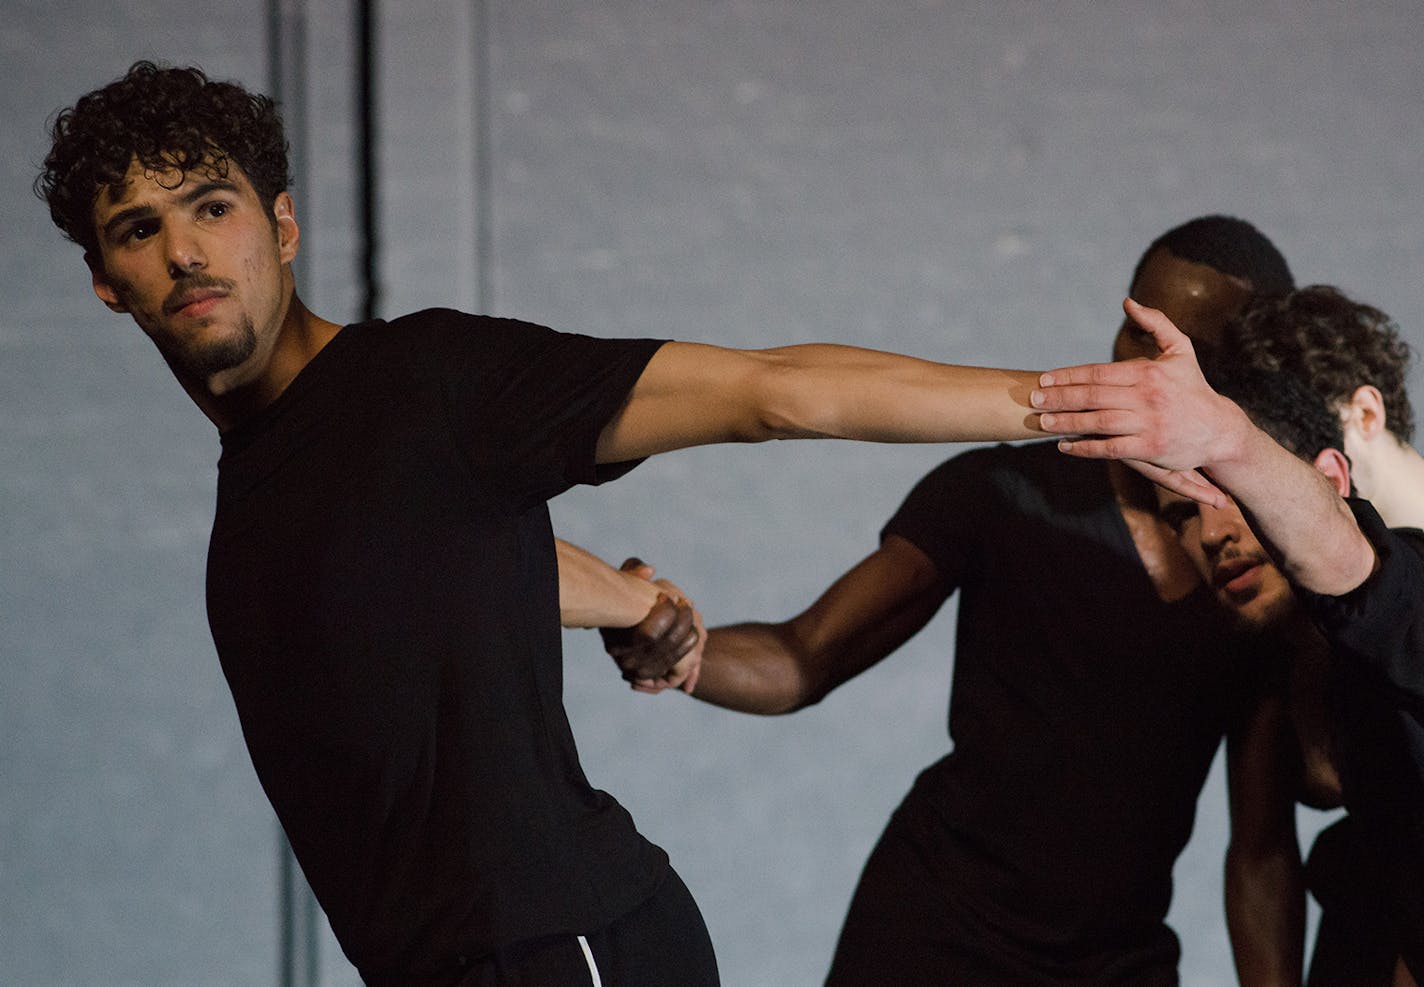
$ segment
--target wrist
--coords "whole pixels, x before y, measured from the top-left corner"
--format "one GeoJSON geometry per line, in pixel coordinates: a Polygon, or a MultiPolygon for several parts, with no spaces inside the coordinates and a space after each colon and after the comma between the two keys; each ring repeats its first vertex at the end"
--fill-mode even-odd
{"type": "Polygon", "coordinates": [[[1208,455],[1201,468],[1214,476],[1224,471],[1229,473],[1235,466],[1252,463],[1255,449],[1260,440],[1271,441],[1250,419],[1242,409],[1231,399],[1217,396],[1218,412],[1209,419],[1213,437],[1208,449],[1208,455]]]}

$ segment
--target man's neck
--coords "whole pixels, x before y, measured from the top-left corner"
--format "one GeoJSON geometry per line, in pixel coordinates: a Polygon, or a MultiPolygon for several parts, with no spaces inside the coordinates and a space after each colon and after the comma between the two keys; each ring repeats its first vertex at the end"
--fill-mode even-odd
{"type": "Polygon", "coordinates": [[[1200,577],[1170,529],[1158,514],[1152,484],[1123,463],[1113,460],[1105,463],[1117,505],[1142,564],[1159,598],[1166,602],[1174,602],[1187,596],[1200,585],[1200,577]]]}
{"type": "Polygon", "coordinates": [[[193,400],[222,433],[242,424],[276,401],[291,383],[342,327],[317,316],[306,309],[293,290],[282,318],[281,327],[261,370],[253,380],[219,395],[180,374],[179,379],[193,400]]]}
{"type": "Polygon", "coordinates": [[[1362,463],[1356,477],[1362,495],[1368,499],[1389,527],[1405,527],[1424,528],[1424,457],[1413,447],[1398,440],[1393,435],[1382,435],[1371,445],[1368,463],[1362,463]]]}

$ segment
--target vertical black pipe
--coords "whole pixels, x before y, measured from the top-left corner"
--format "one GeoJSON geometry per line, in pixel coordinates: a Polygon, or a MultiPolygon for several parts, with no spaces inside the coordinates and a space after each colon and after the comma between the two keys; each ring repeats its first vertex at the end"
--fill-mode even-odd
{"type": "Polygon", "coordinates": [[[377,239],[377,80],[376,75],[377,13],[375,0],[357,0],[358,92],[358,150],[359,216],[361,243],[360,277],[364,288],[363,319],[369,320],[377,316],[381,301],[378,269],[379,259],[377,239]]]}
{"type": "MultiPolygon", "coordinates": [[[[305,0],[269,0],[267,7],[269,93],[279,106],[289,144],[289,163],[294,187],[300,195],[307,187],[309,138],[306,93],[306,25],[305,0]]],[[[279,923],[278,983],[284,987],[317,987],[320,975],[320,959],[317,933],[320,912],[314,897],[301,874],[281,826],[277,827],[279,923]]],[[[299,284],[303,282],[309,269],[314,227],[309,226],[303,236],[303,251],[293,263],[299,284]]]]}
{"type": "Polygon", "coordinates": [[[482,313],[493,314],[495,305],[493,278],[493,197],[491,168],[492,126],[492,108],[490,52],[490,30],[487,0],[473,0],[474,113],[474,146],[476,229],[476,310],[482,313]]]}

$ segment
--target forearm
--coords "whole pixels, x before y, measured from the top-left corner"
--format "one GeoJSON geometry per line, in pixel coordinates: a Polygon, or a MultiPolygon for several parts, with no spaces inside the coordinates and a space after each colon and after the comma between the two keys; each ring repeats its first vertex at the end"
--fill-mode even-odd
{"type": "Polygon", "coordinates": [[[561,624],[566,627],[628,627],[636,624],[646,616],[659,595],[658,587],[647,580],[615,569],[585,550],[556,538],[559,580],[559,595],[561,624]]]}
{"type": "Polygon", "coordinates": [[[802,661],[798,660],[790,625],[748,623],[709,630],[694,698],[725,708],[763,715],[785,714],[800,709],[816,698],[802,661]]]}
{"type": "Polygon", "coordinates": [[[618,461],[700,444],[796,438],[837,438],[884,442],[934,442],[1008,440],[1043,436],[1027,397],[1038,377],[1032,372],[962,367],[847,346],[812,344],[757,351],[739,351],[688,343],[669,343],[654,356],[623,408],[600,437],[598,455],[601,462],[618,461]]]}
{"type": "Polygon", "coordinates": [[[1027,397],[1038,377],[1032,372],[949,365],[852,347],[812,344],[765,352],[778,366],[764,400],[769,434],[774,438],[825,437],[883,442],[937,442],[1005,440],[1043,436],[1027,397]]]}
{"type": "Polygon", "coordinates": [[[1301,984],[1305,912],[1303,877],[1298,855],[1284,852],[1262,856],[1243,853],[1234,846],[1228,850],[1226,866],[1226,916],[1239,982],[1245,987],[1256,985],[1297,985],[1301,984]]]}
{"type": "Polygon", "coordinates": [[[1223,447],[1225,452],[1203,466],[1213,481],[1238,502],[1253,528],[1294,584],[1319,593],[1339,596],[1362,584],[1375,567],[1375,554],[1334,483],[1313,465],[1284,448],[1247,420],[1237,409],[1238,416],[1223,447]]]}

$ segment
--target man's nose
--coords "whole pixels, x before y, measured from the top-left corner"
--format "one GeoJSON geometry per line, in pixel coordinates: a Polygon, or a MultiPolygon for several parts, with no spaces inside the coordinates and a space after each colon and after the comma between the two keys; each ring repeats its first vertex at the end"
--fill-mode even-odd
{"type": "Polygon", "coordinates": [[[1200,537],[1203,547],[1209,550],[1219,549],[1229,543],[1239,539],[1241,519],[1239,511],[1233,504],[1223,508],[1206,505],[1199,505],[1200,537]]]}
{"type": "Polygon", "coordinates": [[[177,279],[203,269],[206,265],[206,256],[197,237],[180,229],[166,231],[165,249],[171,275],[177,279]]]}

